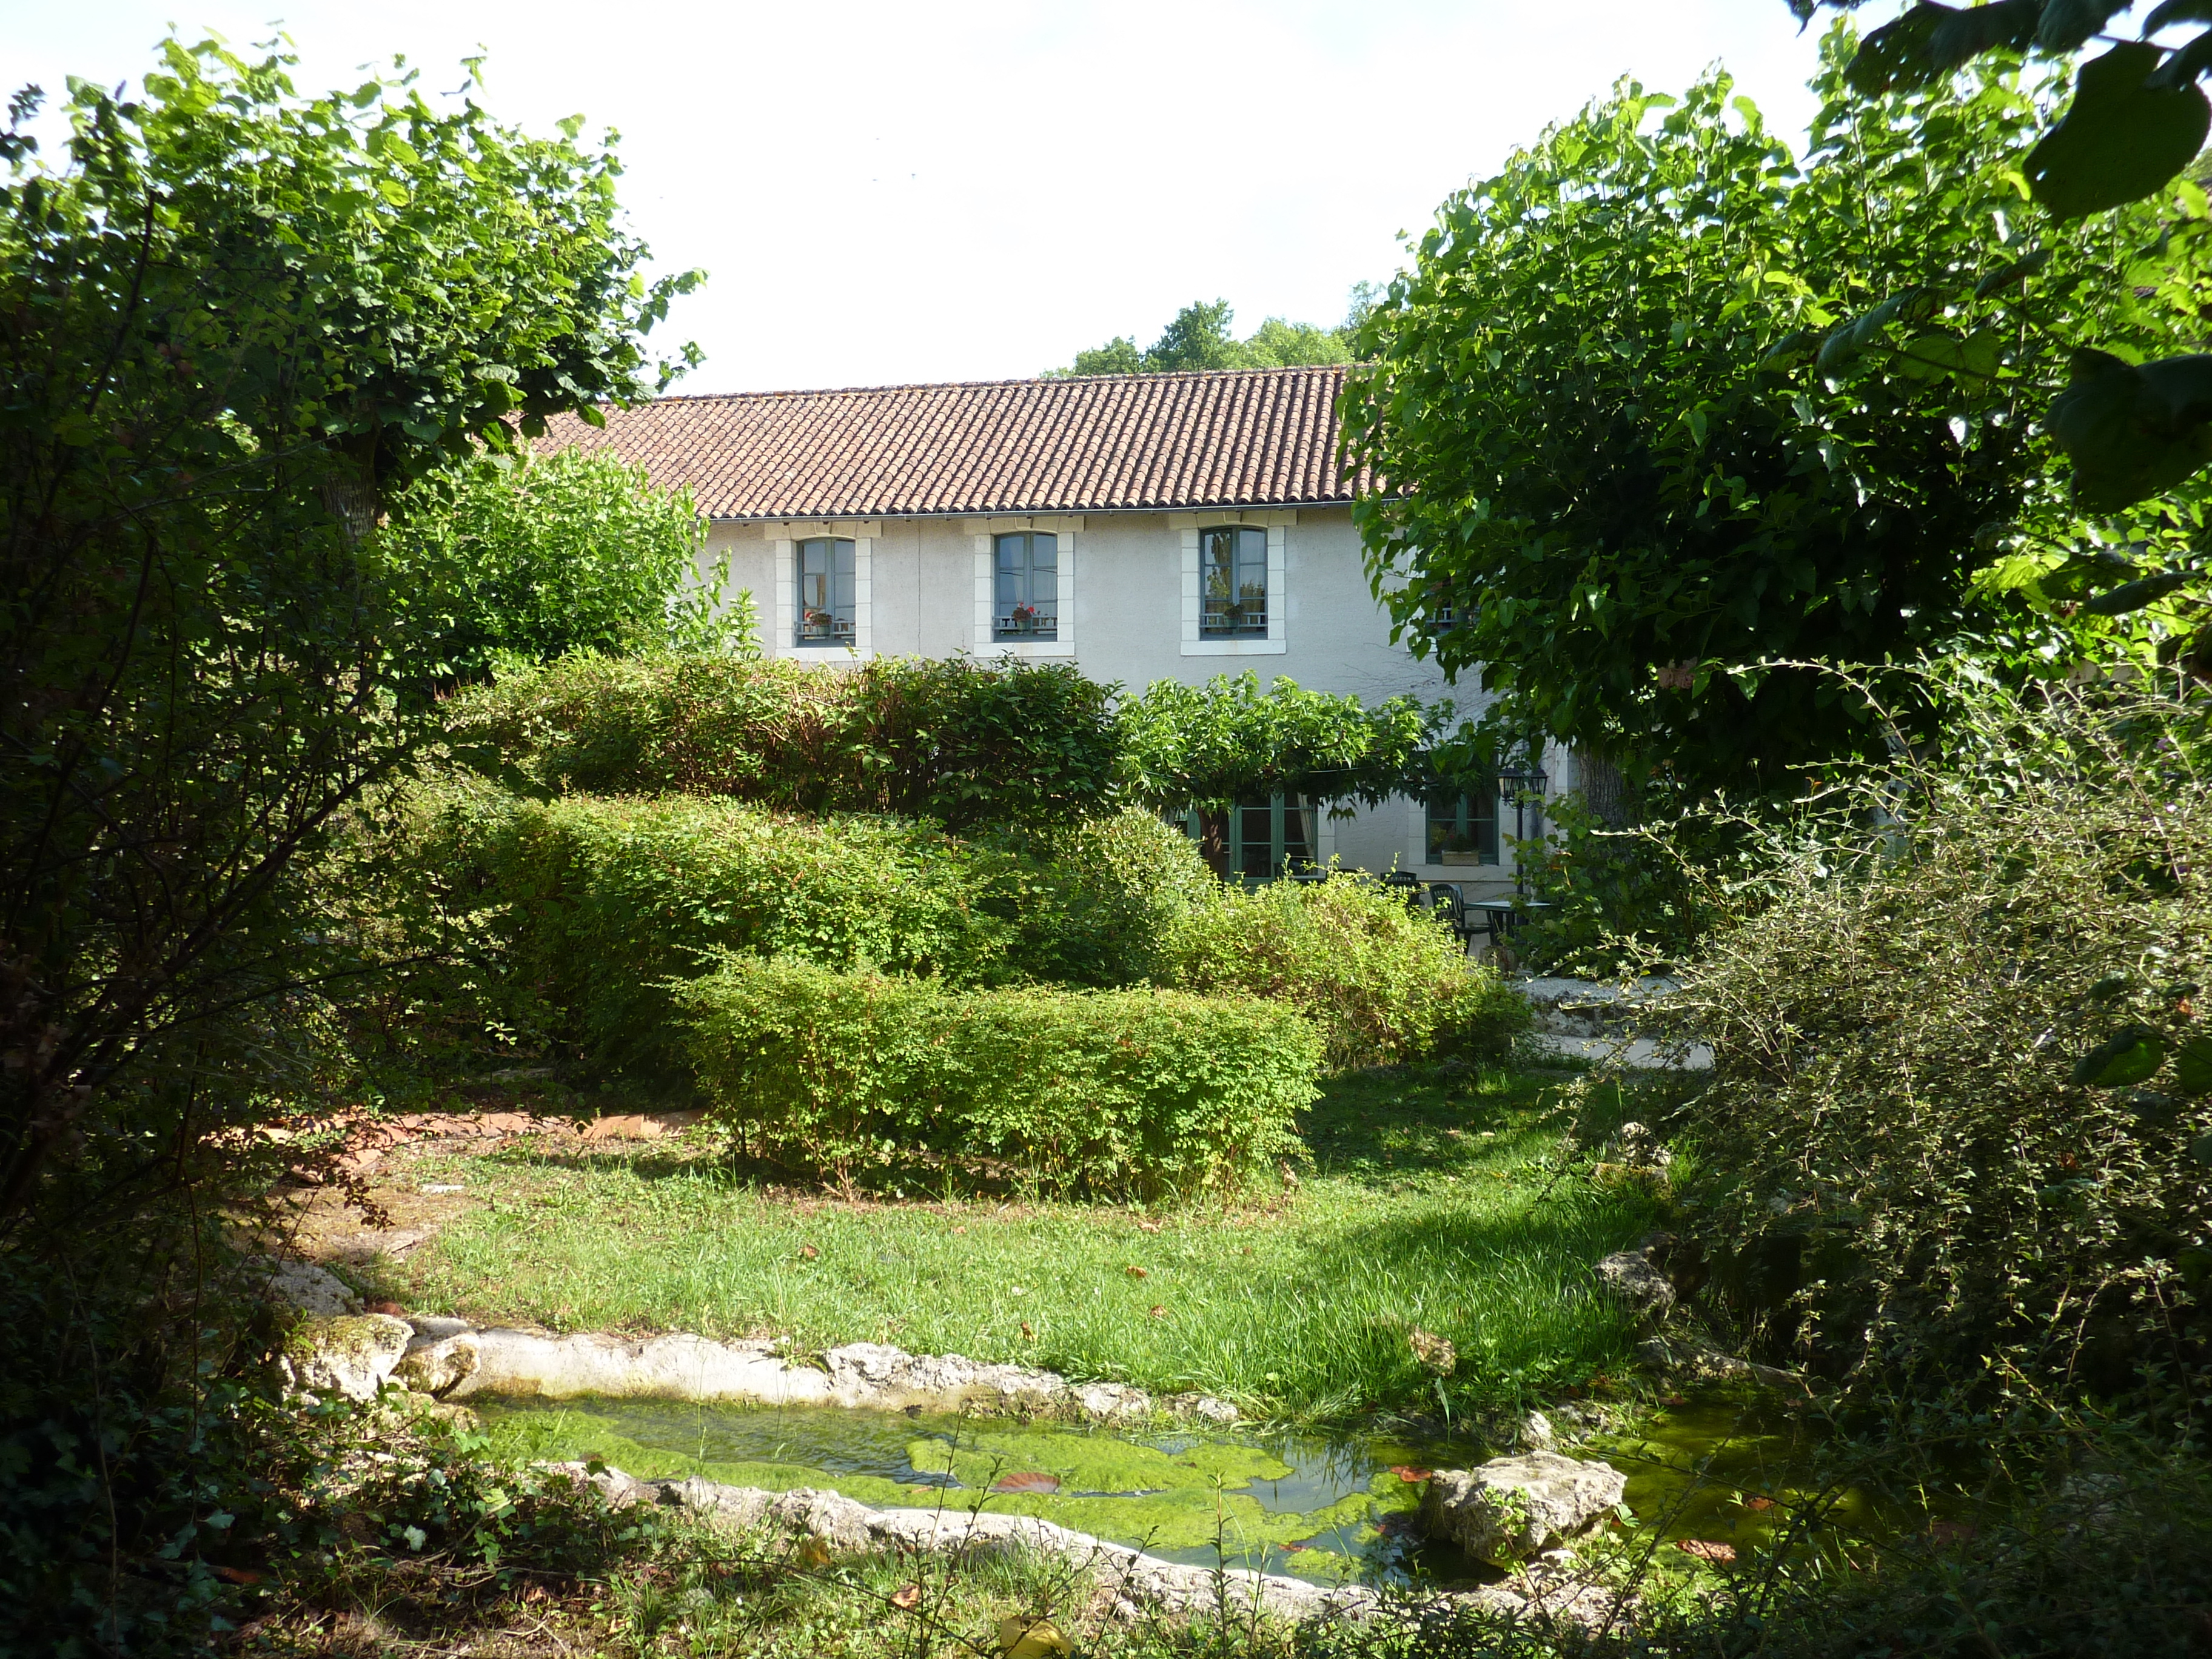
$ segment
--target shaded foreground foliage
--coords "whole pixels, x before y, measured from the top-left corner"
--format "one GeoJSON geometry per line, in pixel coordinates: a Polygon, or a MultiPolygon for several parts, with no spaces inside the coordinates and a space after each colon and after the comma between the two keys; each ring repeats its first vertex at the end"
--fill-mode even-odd
{"type": "Polygon", "coordinates": [[[501,126],[465,97],[434,107],[402,76],[313,99],[296,94],[282,55],[255,60],[169,40],[136,100],[73,80],[62,113],[67,153],[43,162],[29,132],[39,94],[15,97],[0,141],[0,362],[9,407],[0,434],[0,1644],[10,1651],[149,1652],[203,1648],[227,1594],[209,1570],[235,1529],[282,1525],[261,1507],[252,1332],[205,1294],[222,1262],[207,1217],[267,1177],[250,1132],[285,1094],[330,1089],[349,1067],[332,1003],[370,964],[315,861],[343,817],[410,762],[426,728],[394,701],[413,639],[367,541],[392,492],[480,443],[503,447],[552,413],[641,396],[666,379],[642,338],[691,278],[642,279],[646,250],[617,227],[611,154],[501,126]]]}
{"type": "Polygon", "coordinates": [[[0,202],[0,337],[12,410],[0,437],[0,1229],[38,1201],[131,1206],[183,1167],[204,1133],[242,1114],[274,1062],[305,1069],[298,1030],[320,988],[362,966],[349,941],[318,927],[301,866],[342,813],[404,761],[419,733],[395,714],[387,695],[407,639],[359,545],[387,488],[553,411],[641,394],[642,336],[687,280],[635,277],[646,251],[616,228],[611,156],[499,127],[472,103],[441,112],[404,82],[370,81],[349,97],[297,98],[280,58],[257,63],[170,41],[136,103],[73,82],[67,162],[41,171],[21,126],[38,100],[18,99],[0,149],[11,166],[0,202]]]}
{"type": "Polygon", "coordinates": [[[1676,1119],[1699,1153],[1685,1220],[1713,1254],[1724,1297],[1771,1353],[1807,1363],[1847,1394],[1869,1400],[1960,1390],[2043,1402],[2089,1395],[2146,1397],[2190,1434],[2207,1395],[2205,1289],[2212,1267],[2212,1042],[2199,1012],[2212,976],[2212,798],[2207,794],[2205,705],[2121,687],[2023,695],[1956,685],[1945,693],[1959,709],[1945,759],[1882,769],[1841,783],[1785,836],[1765,830],[1765,872],[1721,900],[1756,914],[1716,935],[1681,999],[1683,1019],[1713,1045],[1715,1072],[1676,1119]]]}

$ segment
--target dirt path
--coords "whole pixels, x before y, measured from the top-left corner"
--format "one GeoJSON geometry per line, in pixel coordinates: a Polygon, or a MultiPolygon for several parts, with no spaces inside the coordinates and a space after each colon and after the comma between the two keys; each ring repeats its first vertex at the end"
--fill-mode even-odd
{"type": "Polygon", "coordinates": [[[702,1120],[700,1111],[674,1111],[609,1115],[586,1121],[511,1109],[350,1117],[335,1125],[344,1139],[335,1160],[299,1166],[276,1195],[283,1219],[257,1237],[256,1247],[333,1267],[363,1268],[403,1258],[478,1203],[465,1182],[421,1179],[414,1169],[420,1159],[477,1157],[526,1143],[559,1152],[673,1138],[702,1120]]]}

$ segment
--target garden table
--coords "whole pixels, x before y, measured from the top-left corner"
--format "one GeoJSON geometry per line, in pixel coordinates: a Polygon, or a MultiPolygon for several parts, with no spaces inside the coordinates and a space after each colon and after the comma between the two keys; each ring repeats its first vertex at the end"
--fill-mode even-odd
{"type": "Polygon", "coordinates": [[[1531,915],[1554,908],[1547,902],[1506,897],[1464,900],[1464,908],[1471,919],[1471,931],[1486,934],[1493,949],[1510,939],[1522,921],[1531,915]]]}

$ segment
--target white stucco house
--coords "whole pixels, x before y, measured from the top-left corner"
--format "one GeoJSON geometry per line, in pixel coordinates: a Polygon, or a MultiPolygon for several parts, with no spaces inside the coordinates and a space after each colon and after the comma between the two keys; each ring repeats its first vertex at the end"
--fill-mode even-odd
{"type": "MultiPolygon", "coordinates": [[[[766,652],[833,664],[884,655],[999,657],[1073,663],[1089,677],[1138,690],[1162,678],[1193,683],[1245,670],[1374,702],[1399,693],[1454,699],[1468,713],[1480,701],[1398,644],[1368,585],[1349,507],[1365,480],[1340,476],[1335,404],[1346,370],[1336,366],[669,398],[606,415],[603,428],[564,418],[542,441],[547,447],[611,448],[665,487],[688,486],[709,523],[709,556],[728,553],[733,584],[754,592],[766,652]]],[[[1495,799],[1392,802],[1340,820],[1295,799],[1244,803],[1224,820],[1192,823],[1218,868],[1261,876],[1304,858],[1459,884],[1471,898],[1510,886],[1495,799]]]]}

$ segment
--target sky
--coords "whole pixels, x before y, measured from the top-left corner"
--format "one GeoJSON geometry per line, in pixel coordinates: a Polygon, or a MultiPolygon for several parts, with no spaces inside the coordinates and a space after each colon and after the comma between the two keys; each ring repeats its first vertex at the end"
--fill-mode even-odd
{"type": "Polygon", "coordinates": [[[526,0],[0,0],[0,82],[60,90],[70,74],[112,86],[141,75],[172,20],[189,37],[216,31],[237,46],[289,34],[302,92],[357,84],[359,69],[404,53],[434,92],[459,88],[463,57],[487,53],[479,100],[503,120],[543,132],[571,113],[621,134],[623,204],[661,270],[705,269],[706,286],[672,308],[665,337],[697,342],[706,358],[678,389],[720,392],[1027,377],[1119,334],[1146,343],[1188,301],[1227,298],[1243,334],[1270,315],[1332,325],[1357,281],[1386,281],[1443,198],[1629,74],[1653,89],[1675,89],[1717,59],[1779,129],[1802,133],[1817,45],[1779,0],[1366,0],[1359,4],[1217,0],[941,0],[935,6],[852,1],[526,0]]]}

